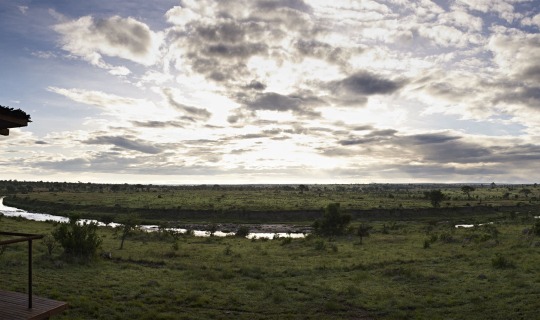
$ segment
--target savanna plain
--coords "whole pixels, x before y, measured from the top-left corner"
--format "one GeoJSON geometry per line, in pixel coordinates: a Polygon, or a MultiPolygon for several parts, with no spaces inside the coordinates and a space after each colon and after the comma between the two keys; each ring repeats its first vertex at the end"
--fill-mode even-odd
{"type": "MultiPolygon", "coordinates": [[[[70,308],[54,319],[483,319],[537,319],[540,296],[540,189],[537,185],[457,184],[282,185],[234,185],[172,186],[0,181],[0,196],[4,196],[4,205],[35,212],[110,222],[123,223],[116,228],[53,222],[36,222],[14,217],[0,217],[0,231],[44,234],[45,238],[34,243],[34,294],[68,302],[70,308]],[[305,232],[304,238],[276,237],[269,239],[251,239],[245,236],[262,225],[272,228],[305,232]],[[85,255],[64,240],[77,232],[85,237],[92,235],[95,248],[85,255]],[[155,232],[140,231],[135,226],[141,224],[158,225],[155,232]],[[195,237],[191,228],[208,229],[208,237],[195,237]],[[237,233],[226,237],[211,236],[216,230],[237,233]],[[170,228],[188,229],[185,233],[174,232],[170,228]]],[[[27,245],[23,243],[0,248],[0,289],[26,293],[27,245]]]]}

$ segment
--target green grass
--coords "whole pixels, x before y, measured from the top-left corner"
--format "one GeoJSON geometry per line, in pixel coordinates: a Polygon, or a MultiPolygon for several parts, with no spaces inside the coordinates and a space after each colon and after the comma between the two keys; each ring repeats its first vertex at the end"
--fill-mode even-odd
{"type": "MultiPolygon", "coordinates": [[[[176,239],[156,234],[137,234],[126,241],[124,250],[118,250],[120,240],[116,238],[112,230],[104,228],[99,231],[104,241],[101,250],[112,253],[113,260],[101,258],[86,264],[65,262],[61,257],[61,250],[57,248],[51,257],[47,256],[45,247],[39,240],[35,245],[34,256],[35,294],[69,302],[71,308],[58,319],[326,319],[357,319],[366,314],[378,319],[530,319],[538,317],[537,303],[540,296],[539,237],[524,235],[522,230],[531,227],[534,222],[531,216],[519,215],[513,219],[500,219],[492,226],[472,229],[456,229],[447,221],[434,218],[429,222],[409,221],[370,221],[373,231],[360,246],[358,237],[348,236],[334,239],[310,237],[292,240],[252,240],[237,238],[199,238],[187,236],[176,239]],[[431,242],[429,248],[423,248],[426,238],[431,242]],[[383,233],[383,222],[387,227],[383,233]]],[[[11,245],[0,257],[0,288],[24,292],[26,285],[26,244],[11,245]]],[[[21,232],[50,233],[55,225],[14,219],[1,218],[0,229],[21,232]]]]}
{"type": "MultiPolygon", "coordinates": [[[[526,197],[520,191],[523,187],[512,185],[503,187],[477,186],[470,199],[462,192],[459,185],[314,185],[304,192],[293,186],[223,186],[219,187],[207,186],[150,186],[137,188],[129,185],[117,185],[102,187],[98,193],[96,185],[76,184],[67,185],[63,188],[45,188],[46,183],[36,183],[32,190],[9,195],[5,200],[6,204],[32,211],[64,215],[75,212],[89,218],[98,218],[102,215],[109,215],[120,221],[132,213],[151,224],[166,221],[202,222],[209,223],[238,222],[275,223],[281,222],[296,223],[309,223],[330,203],[336,202],[341,204],[341,208],[347,211],[360,211],[428,209],[432,206],[429,200],[425,198],[424,192],[434,189],[441,189],[445,197],[441,204],[442,209],[465,208],[532,207],[537,208],[540,204],[540,189],[536,186],[528,186],[532,193],[526,197]],[[508,192],[508,197],[503,197],[508,192]]],[[[25,185],[22,181],[16,184],[25,185]]]]}

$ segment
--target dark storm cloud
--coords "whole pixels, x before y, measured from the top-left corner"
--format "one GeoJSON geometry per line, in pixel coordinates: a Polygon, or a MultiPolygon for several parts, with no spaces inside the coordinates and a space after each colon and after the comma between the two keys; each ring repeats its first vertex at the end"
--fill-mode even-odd
{"type": "Polygon", "coordinates": [[[342,94],[348,94],[362,96],[367,96],[381,94],[390,94],[395,92],[401,88],[404,84],[404,81],[398,81],[390,80],[368,72],[360,72],[347,77],[339,81],[334,81],[329,84],[330,89],[342,94]]]}
{"type": "Polygon", "coordinates": [[[150,143],[148,143],[142,140],[133,138],[134,139],[130,139],[126,137],[114,136],[99,136],[87,140],[83,142],[87,144],[108,145],[113,145],[121,149],[125,149],[132,150],[144,153],[153,154],[157,154],[163,152],[163,150],[150,143]]]}

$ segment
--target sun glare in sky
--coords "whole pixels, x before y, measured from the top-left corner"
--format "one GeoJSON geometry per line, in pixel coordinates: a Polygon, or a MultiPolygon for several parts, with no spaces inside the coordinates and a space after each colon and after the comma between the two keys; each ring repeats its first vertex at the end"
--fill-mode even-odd
{"type": "Polygon", "coordinates": [[[1,138],[0,179],[164,184],[241,183],[493,182],[502,183],[536,182],[540,147],[540,4],[539,0],[441,1],[416,0],[330,1],[307,0],[191,1],[41,1],[19,0],[0,3],[1,105],[22,109],[31,115],[33,123],[1,138]]]}

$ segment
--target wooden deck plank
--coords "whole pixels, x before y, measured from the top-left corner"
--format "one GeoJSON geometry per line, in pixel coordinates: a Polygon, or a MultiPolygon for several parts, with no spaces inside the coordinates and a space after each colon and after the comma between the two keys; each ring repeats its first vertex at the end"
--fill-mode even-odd
{"type": "Polygon", "coordinates": [[[17,320],[22,319],[29,320],[27,319],[37,320],[46,319],[65,310],[68,306],[66,302],[58,301],[37,296],[33,296],[33,309],[28,309],[28,297],[26,294],[22,293],[0,290],[0,320],[17,320]]]}

